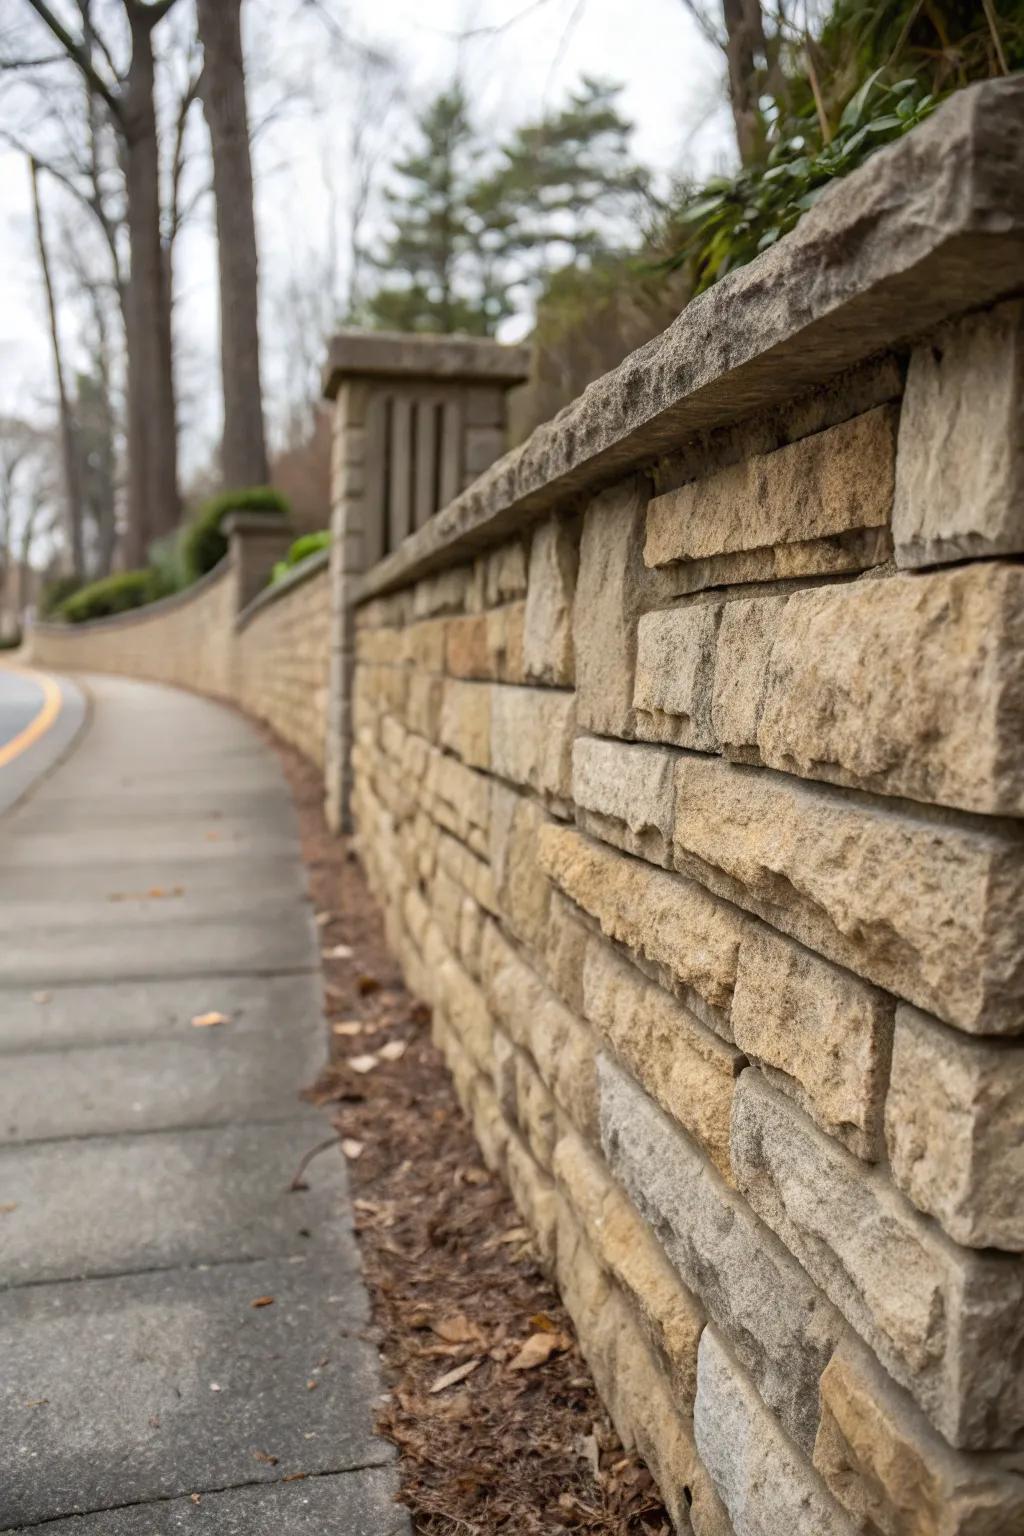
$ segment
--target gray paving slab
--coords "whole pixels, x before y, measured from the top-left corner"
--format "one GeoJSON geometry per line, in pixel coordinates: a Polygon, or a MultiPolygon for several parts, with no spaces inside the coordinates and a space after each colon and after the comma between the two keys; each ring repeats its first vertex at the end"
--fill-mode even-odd
{"type": "MultiPolygon", "coordinates": [[[[139,880],[137,871],[125,881],[108,881],[88,894],[73,896],[63,890],[53,890],[49,898],[8,902],[4,882],[0,881],[0,902],[4,903],[4,932],[14,948],[23,935],[45,930],[54,932],[88,926],[92,931],[115,930],[136,936],[139,942],[146,942],[147,931],[166,931],[177,925],[220,919],[227,911],[234,921],[241,917],[289,923],[301,918],[308,940],[309,901],[289,866],[284,868],[281,882],[238,881],[237,871],[233,888],[225,881],[210,887],[201,881],[155,883],[149,887],[139,880]]],[[[0,958],[0,978],[4,969],[0,958]]]]}
{"type": "MultiPolygon", "coordinates": [[[[42,1536],[186,1536],[319,1536],[408,1536],[408,1516],[393,1503],[398,1480],[392,1467],[380,1467],[252,1488],[246,1487],[198,1496],[144,1504],[47,1523],[42,1536]]],[[[16,1536],[10,1529],[0,1536],[16,1536]]]]}
{"type": "Polygon", "coordinates": [[[324,1056],[323,1049],[310,1034],[291,1038],[282,1031],[256,1051],[243,1034],[232,1039],[229,1025],[190,1031],[190,1038],[179,1041],[156,1041],[0,1055],[0,1144],[162,1130],[178,1126],[218,1125],[242,1119],[271,1122],[296,1117],[303,1111],[298,1092],[312,1081],[324,1056]]]}
{"type": "Polygon", "coordinates": [[[53,831],[24,832],[5,841],[2,860],[6,868],[48,868],[55,871],[55,880],[65,865],[135,864],[147,870],[175,861],[241,861],[254,858],[295,857],[296,836],[286,828],[260,830],[244,818],[226,817],[205,828],[186,822],[174,827],[147,822],[141,827],[78,827],[72,833],[53,831]]]}
{"type": "Polygon", "coordinates": [[[97,912],[97,920],[119,920],[123,914],[118,907],[150,907],[155,900],[173,900],[175,911],[188,910],[191,904],[237,905],[240,892],[257,902],[265,900],[307,899],[307,877],[293,850],[270,857],[249,854],[241,868],[239,859],[198,860],[178,857],[143,864],[107,859],[99,864],[85,862],[49,867],[0,867],[0,900],[5,926],[8,920],[23,922],[26,907],[36,903],[35,921],[57,903],[75,902],[87,898],[111,904],[113,910],[105,915],[97,912]],[[149,894],[155,889],[165,893],[161,899],[149,894]]]}
{"type": "MultiPolygon", "coordinates": [[[[244,1067],[232,1058],[236,1046],[251,1064],[254,1078],[276,1069],[278,1037],[284,1036],[294,1064],[291,1080],[302,1080],[310,1062],[322,1061],[322,1030],[309,1024],[319,1016],[322,982],[318,973],[310,972],[280,976],[228,975],[54,987],[38,992],[28,987],[0,989],[0,1081],[5,1072],[2,1056],[7,1051],[61,1050],[69,1046],[165,1039],[192,1040],[190,1020],[196,1015],[214,1010],[230,1015],[230,1028],[222,1025],[208,1037],[214,1051],[230,1051],[229,1061],[213,1072],[221,1081],[244,1067]],[[248,1036],[262,1037],[261,1049],[256,1052],[248,1036]],[[259,1058],[264,1054],[269,1066],[264,1069],[259,1058]]],[[[186,1087],[193,1093],[201,1086],[191,1077],[186,1087]]]]}
{"type": "MultiPolygon", "coordinates": [[[[360,1263],[352,1234],[341,1150],[331,1148],[312,1159],[301,1180],[309,1188],[293,1191],[289,1188],[301,1159],[330,1133],[321,1118],[310,1115],[286,1123],[248,1125],[0,1148],[0,1287],[162,1268],[328,1252],[336,1258],[339,1276],[357,1277],[360,1263]]],[[[359,1286],[354,1305],[364,1307],[359,1286]]]]}
{"type": "Polygon", "coordinates": [[[159,977],[247,973],[264,974],[307,968],[318,961],[310,911],[306,907],[288,914],[225,914],[189,922],[166,922],[137,937],[87,924],[71,928],[50,927],[16,935],[0,957],[0,986],[41,986],[100,980],[136,980],[159,977]]]}
{"type": "Polygon", "coordinates": [[[282,804],[279,785],[238,792],[226,779],[222,788],[211,792],[198,790],[190,797],[179,790],[156,793],[141,784],[102,794],[80,789],[72,796],[58,798],[52,794],[40,794],[27,800],[17,814],[19,830],[28,833],[39,830],[74,832],[85,823],[96,829],[130,829],[150,821],[169,823],[179,829],[217,830],[220,824],[243,823],[256,830],[294,831],[295,819],[291,805],[282,804]]]}
{"type": "Polygon", "coordinates": [[[346,1274],[338,1263],[321,1257],[223,1265],[14,1289],[0,1297],[0,1528],[209,1489],[278,1481],[285,1476],[334,1472],[387,1462],[389,1451],[370,1431],[370,1408],[378,1389],[376,1348],[358,1332],[362,1319],[346,1274]],[[254,1299],[272,1295],[274,1304],[254,1309],[254,1299]],[[257,1451],[278,1458],[274,1466],[257,1461],[257,1451]]]}

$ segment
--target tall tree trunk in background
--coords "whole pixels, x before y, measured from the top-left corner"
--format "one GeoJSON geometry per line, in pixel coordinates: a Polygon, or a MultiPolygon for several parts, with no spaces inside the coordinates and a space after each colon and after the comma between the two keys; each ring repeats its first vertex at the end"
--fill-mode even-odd
{"type": "Polygon", "coordinates": [[[764,132],[759,98],[769,63],[762,10],[759,0],[723,0],[723,17],[726,35],[725,53],[727,65],[729,98],[741,161],[746,165],[757,159],[763,148],[764,132]]]}
{"type": "Polygon", "coordinates": [[[58,396],[59,420],[69,542],[74,576],[80,580],[84,575],[83,510],[73,422],[67,390],[60,344],[55,298],[46,244],[39,188],[39,169],[33,158],[30,165],[35,227],[40,264],[46,292],[51,340],[58,396]]]}
{"type": "Polygon", "coordinates": [[[125,0],[132,38],[132,55],[122,98],[122,150],[131,256],[126,307],[128,370],[127,411],[130,521],[126,539],[126,560],[130,566],[144,563],[149,542],[174,530],[181,515],[177,481],[177,436],[171,344],[171,308],[161,243],[158,145],[154,98],[155,71],[151,29],[164,10],[125,0]]]}
{"type": "Polygon", "coordinates": [[[221,347],[224,412],[222,475],[226,488],[265,483],[268,477],[261,392],[258,320],[258,270],[241,30],[241,0],[197,0],[198,31],[203,48],[202,102],[211,138],[219,256],[221,347]]]}

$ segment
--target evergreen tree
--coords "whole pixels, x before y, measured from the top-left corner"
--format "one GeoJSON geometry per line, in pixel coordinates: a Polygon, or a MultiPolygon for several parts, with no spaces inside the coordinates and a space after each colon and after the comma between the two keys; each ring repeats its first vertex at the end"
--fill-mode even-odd
{"type": "Polygon", "coordinates": [[[469,203],[474,183],[474,164],[479,152],[464,93],[457,84],[432,101],[416,122],[420,143],[413,153],[397,162],[394,169],[402,184],[386,194],[392,218],[393,232],[374,264],[391,276],[368,301],[368,316],[374,324],[401,330],[490,334],[499,317],[489,314],[481,264],[475,249],[474,217],[469,203]]]}

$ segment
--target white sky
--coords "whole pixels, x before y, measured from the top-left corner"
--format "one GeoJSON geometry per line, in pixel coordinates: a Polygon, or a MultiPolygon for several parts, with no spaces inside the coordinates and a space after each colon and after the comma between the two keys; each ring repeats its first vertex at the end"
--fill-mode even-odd
{"type": "MultiPolygon", "coordinates": [[[[610,77],[623,83],[622,109],[635,123],[637,156],[663,172],[704,172],[728,162],[729,135],[715,51],[703,39],[681,0],[538,0],[406,0],[337,0],[335,8],[348,30],[395,52],[407,90],[385,126],[385,165],[408,141],[408,116],[451,79],[460,52],[452,35],[468,28],[498,27],[518,16],[515,24],[462,42],[461,69],[480,123],[497,137],[505,128],[559,103],[583,72],[610,77]]],[[[319,22],[294,23],[296,0],[248,0],[246,47],[253,76],[250,106],[256,120],[274,103],[275,119],[256,141],[255,158],[266,381],[272,411],[296,372],[295,301],[288,292],[313,290],[313,313],[304,324],[314,337],[332,318],[326,278],[332,184],[344,246],[345,151],[352,86],[343,64],[330,57],[319,22]]],[[[53,393],[42,291],[35,258],[26,166],[21,155],[0,149],[0,410],[39,415],[53,393]]],[[[209,199],[176,248],[175,321],[183,389],[183,457],[186,474],[208,454],[218,431],[216,270],[209,199]]],[[[68,342],[74,347],[74,319],[67,317],[68,342]]],[[[26,0],[0,0],[3,11],[26,0]]],[[[198,109],[193,134],[203,134],[198,109]]],[[[337,271],[338,293],[345,273],[337,271]]]]}

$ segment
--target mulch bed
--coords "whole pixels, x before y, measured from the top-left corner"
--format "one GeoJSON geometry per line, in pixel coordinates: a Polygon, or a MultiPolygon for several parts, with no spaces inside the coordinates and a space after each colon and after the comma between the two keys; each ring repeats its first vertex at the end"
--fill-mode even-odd
{"type": "Polygon", "coordinates": [[[429,1012],[404,990],[354,853],[324,825],[321,776],[303,757],[263,730],[278,753],[295,797],[324,958],[331,1062],[307,1096],[328,1111],[349,1160],[356,1228],[390,1388],[378,1412],[377,1430],[398,1447],[402,1499],[420,1536],[472,1536],[592,1533],[596,1536],[669,1536],[671,1525],[650,1475],[636,1457],[625,1454],[602,1408],[558,1295],[538,1267],[528,1235],[502,1182],[485,1168],[441,1057],[430,1041],[429,1012]]]}

